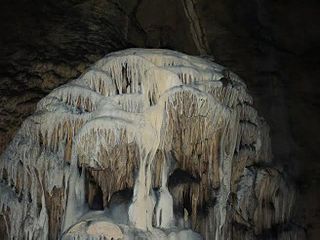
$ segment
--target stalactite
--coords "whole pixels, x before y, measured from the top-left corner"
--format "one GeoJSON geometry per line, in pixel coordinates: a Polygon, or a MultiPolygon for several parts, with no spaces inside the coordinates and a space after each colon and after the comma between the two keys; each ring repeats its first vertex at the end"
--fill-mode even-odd
{"type": "Polygon", "coordinates": [[[303,231],[297,226],[289,228],[294,200],[294,190],[284,173],[273,167],[268,126],[253,107],[253,101],[240,77],[223,67],[206,59],[198,58],[167,50],[130,49],[109,54],[94,65],[89,71],[73,81],[54,90],[38,103],[36,112],[26,120],[7,149],[1,157],[0,166],[0,223],[9,239],[144,239],[258,239],[262,236],[275,236],[281,239],[302,239],[303,231]]]}

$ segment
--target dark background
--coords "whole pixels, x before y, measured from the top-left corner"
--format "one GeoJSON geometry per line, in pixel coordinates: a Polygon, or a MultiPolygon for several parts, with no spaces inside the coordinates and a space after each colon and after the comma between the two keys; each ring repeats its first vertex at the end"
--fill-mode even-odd
{"type": "Polygon", "coordinates": [[[319,69],[320,39],[320,1],[284,0],[1,0],[0,7],[0,152],[2,152],[24,119],[34,111],[37,102],[56,87],[78,76],[91,64],[109,52],[130,47],[168,48],[191,54],[214,58],[216,62],[228,67],[244,79],[261,115],[265,117],[271,128],[271,132],[274,161],[278,166],[282,166],[297,186],[298,192],[295,214],[295,223],[307,229],[308,239],[320,239],[320,106],[319,69]]]}

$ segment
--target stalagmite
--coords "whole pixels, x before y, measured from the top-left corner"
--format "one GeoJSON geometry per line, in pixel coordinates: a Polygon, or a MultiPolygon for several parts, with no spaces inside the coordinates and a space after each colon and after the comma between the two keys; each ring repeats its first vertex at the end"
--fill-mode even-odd
{"type": "Polygon", "coordinates": [[[240,78],[229,70],[211,61],[168,50],[152,49],[129,49],[109,54],[92,66],[90,70],[78,78],[54,90],[38,103],[36,112],[25,121],[8,147],[1,157],[0,166],[0,222],[5,230],[4,235],[9,239],[179,239],[261,239],[266,237],[284,239],[303,239],[304,230],[291,223],[291,215],[294,204],[294,188],[282,170],[273,167],[268,126],[253,107],[253,102],[246,90],[246,86],[240,78]]]}
{"type": "Polygon", "coordinates": [[[167,180],[169,172],[170,164],[169,159],[165,158],[163,162],[163,166],[161,178],[161,186],[159,190],[159,193],[157,206],[155,212],[156,210],[156,226],[162,228],[170,228],[174,222],[173,204],[173,200],[167,186],[167,180]]]}

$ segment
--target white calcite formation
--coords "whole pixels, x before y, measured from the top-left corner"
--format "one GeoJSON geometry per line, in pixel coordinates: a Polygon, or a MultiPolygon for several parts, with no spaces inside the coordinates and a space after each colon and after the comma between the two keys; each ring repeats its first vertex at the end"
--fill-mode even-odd
{"type": "Polygon", "coordinates": [[[281,171],[272,167],[270,143],[267,125],[257,114],[245,85],[239,77],[225,68],[211,61],[167,50],[128,49],[108,55],[93,65],[90,70],[77,79],[56,89],[38,103],[36,112],[26,120],[1,158],[0,165],[0,224],[7,239],[197,239],[259,239],[269,235],[281,239],[301,239],[301,232],[290,230],[290,220],[294,198],[294,192],[281,171]]]}

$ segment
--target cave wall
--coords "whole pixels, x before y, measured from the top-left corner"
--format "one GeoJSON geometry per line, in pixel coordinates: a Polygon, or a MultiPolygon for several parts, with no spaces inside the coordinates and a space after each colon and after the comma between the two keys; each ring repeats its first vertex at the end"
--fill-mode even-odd
{"type": "Polygon", "coordinates": [[[4,149],[24,119],[34,111],[36,103],[54,88],[80,75],[89,65],[109,52],[134,46],[138,47],[167,48],[215,59],[215,61],[228,67],[245,79],[250,93],[254,98],[256,107],[271,126],[271,133],[274,162],[290,173],[299,190],[296,213],[296,223],[306,228],[309,239],[316,239],[320,232],[320,211],[318,186],[320,182],[319,147],[320,141],[318,123],[320,119],[317,80],[319,73],[318,63],[320,32],[319,24],[320,4],[316,1],[277,1],[255,0],[244,1],[226,0],[151,0],[135,0],[131,1],[117,0],[71,0],[57,1],[5,0],[1,2],[0,27],[0,79],[0,152],[4,149]]]}

